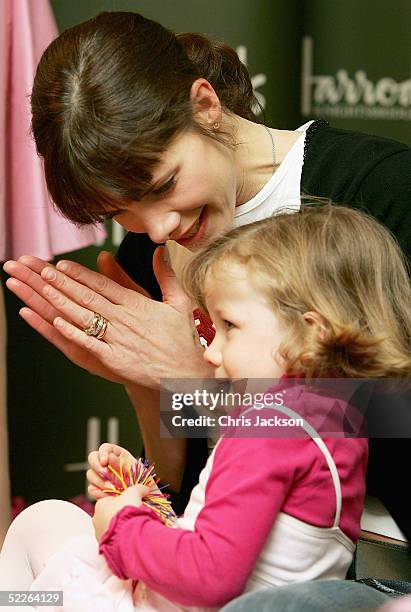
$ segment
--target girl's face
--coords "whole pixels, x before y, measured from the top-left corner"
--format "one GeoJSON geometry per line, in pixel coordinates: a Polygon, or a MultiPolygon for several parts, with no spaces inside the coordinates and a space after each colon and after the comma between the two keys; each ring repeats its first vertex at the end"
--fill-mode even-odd
{"type": "Polygon", "coordinates": [[[204,353],[204,359],[215,368],[215,377],[220,378],[264,378],[277,379],[284,373],[278,357],[278,349],[285,336],[285,331],[279,319],[274,312],[266,297],[251,281],[245,270],[238,264],[230,263],[208,278],[206,286],[206,306],[216,328],[216,334],[213,341],[204,353]]]}
{"type": "Polygon", "coordinates": [[[152,191],[140,201],[132,203],[114,215],[110,215],[127,230],[136,233],[147,233],[153,242],[162,243],[171,238],[194,252],[232,227],[236,198],[236,189],[237,179],[232,151],[220,143],[194,131],[185,133],[176,139],[164,154],[154,172],[152,191]]]}

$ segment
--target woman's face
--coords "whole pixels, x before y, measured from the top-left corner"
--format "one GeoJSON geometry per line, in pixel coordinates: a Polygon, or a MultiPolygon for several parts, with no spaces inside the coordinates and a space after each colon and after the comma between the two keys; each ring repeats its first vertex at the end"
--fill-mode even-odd
{"type": "Polygon", "coordinates": [[[162,243],[171,238],[192,251],[197,250],[231,228],[235,209],[237,178],[232,150],[211,138],[193,131],[189,131],[178,137],[163,155],[161,161],[153,173],[153,187],[151,192],[140,201],[132,203],[111,217],[129,231],[139,233],[147,233],[153,242],[162,243]]]}

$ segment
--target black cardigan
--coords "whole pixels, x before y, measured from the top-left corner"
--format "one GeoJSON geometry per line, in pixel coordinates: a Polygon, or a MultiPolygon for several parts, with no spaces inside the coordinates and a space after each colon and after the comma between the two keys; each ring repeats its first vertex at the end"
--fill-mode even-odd
{"type": "Polygon", "coordinates": [[[394,234],[408,258],[411,262],[411,149],[406,145],[393,140],[346,130],[332,128],[322,121],[313,123],[307,131],[305,152],[301,183],[301,193],[329,198],[334,202],[365,210],[380,221],[394,234]]]}
{"type": "MultiPolygon", "coordinates": [[[[301,193],[330,198],[335,202],[366,210],[386,226],[395,235],[407,257],[411,261],[411,149],[406,145],[392,140],[350,131],[331,128],[325,121],[316,121],[307,129],[301,184],[301,193]]],[[[371,439],[367,483],[368,492],[379,497],[387,507],[406,536],[411,542],[411,511],[405,495],[407,477],[404,473],[409,464],[410,445],[408,440],[371,439]]],[[[117,259],[130,276],[150,293],[154,299],[161,300],[161,293],[152,269],[152,256],[156,246],[146,234],[128,233],[119,248],[117,259]]],[[[171,496],[177,513],[182,512],[188,500],[189,495],[207,458],[207,440],[191,439],[188,443],[188,458],[181,493],[171,496]]]]}

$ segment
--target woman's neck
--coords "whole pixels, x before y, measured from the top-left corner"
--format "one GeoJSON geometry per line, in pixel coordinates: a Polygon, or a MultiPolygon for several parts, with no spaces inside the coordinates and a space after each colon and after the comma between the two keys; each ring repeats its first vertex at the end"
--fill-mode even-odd
{"type": "Polygon", "coordinates": [[[237,171],[237,189],[236,206],[240,205],[246,202],[256,195],[270,179],[300,135],[300,132],[293,131],[270,129],[271,133],[274,139],[275,157],[275,164],[273,158],[273,147],[270,135],[265,127],[234,115],[230,117],[236,145],[234,156],[234,161],[237,171]]]}

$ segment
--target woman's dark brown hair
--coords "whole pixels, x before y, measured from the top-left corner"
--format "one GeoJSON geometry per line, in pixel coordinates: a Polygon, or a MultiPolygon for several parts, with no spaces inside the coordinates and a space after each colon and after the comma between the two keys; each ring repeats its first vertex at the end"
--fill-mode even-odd
{"type": "Polygon", "coordinates": [[[95,18],[66,30],[45,51],[38,66],[31,97],[32,115],[32,129],[38,152],[43,159],[48,188],[54,202],[64,216],[78,224],[95,223],[107,211],[120,208],[122,203],[140,200],[152,183],[152,170],[171,141],[186,129],[194,128],[211,137],[219,139],[223,136],[202,128],[194,121],[190,101],[190,87],[197,78],[204,77],[214,86],[224,109],[255,121],[252,107],[255,101],[248,73],[232,49],[222,43],[213,42],[198,34],[175,34],[157,23],[134,13],[114,12],[100,14],[95,18]]]}

